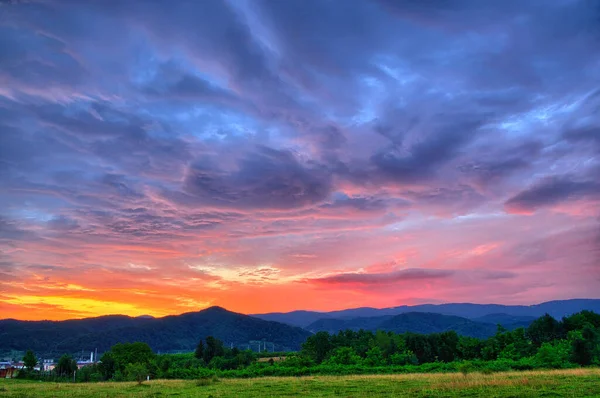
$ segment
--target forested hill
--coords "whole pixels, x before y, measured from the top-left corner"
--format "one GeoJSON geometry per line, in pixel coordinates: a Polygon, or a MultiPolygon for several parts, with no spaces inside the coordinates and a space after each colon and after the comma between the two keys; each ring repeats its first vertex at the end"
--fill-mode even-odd
{"type": "Polygon", "coordinates": [[[312,332],[325,331],[329,333],[336,333],[343,330],[350,330],[357,331],[361,329],[372,331],[380,330],[401,333],[408,332],[426,334],[453,331],[460,335],[479,338],[487,338],[492,336],[496,333],[498,323],[510,330],[520,327],[526,327],[536,318],[522,317],[515,317],[504,314],[496,314],[481,318],[483,321],[471,320],[463,317],[444,315],[432,313],[411,312],[394,316],[364,317],[346,319],[326,318],[314,322],[305,328],[312,332]]]}
{"type": "MultiPolygon", "coordinates": [[[[410,312],[423,312],[457,316],[479,321],[481,317],[492,316],[500,314],[504,317],[528,317],[530,321],[547,313],[557,319],[585,310],[600,313],[600,299],[573,299],[552,301],[532,305],[510,305],[488,304],[457,303],[439,304],[427,304],[411,306],[401,306],[377,309],[366,307],[327,312],[299,311],[294,311],[286,313],[275,313],[257,314],[251,315],[266,320],[275,321],[305,328],[317,321],[323,319],[341,319],[364,318],[386,316],[392,316],[410,312]]],[[[489,323],[499,323],[493,321],[489,323]]]]}
{"type": "Polygon", "coordinates": [[[0,352],[31,349],[40,354],[52,354],[73,353],[83,350],[88,352],[97,348],[101,353],[117,343],[130,342],[146,342],[155,351],[185,350],[193,351],[199,340],[212,335],[228,345],[246,344],[251,340],[264,340],[274,343],[274,350],[297,350],[311,333],[303,329],[275,322],[267,321],[241,314],[228,311],[219,307],[212,307],[205,310],[160,318],[134,318],[123,316],[109,316],[76,320],[60,321],[34,321],[0,320],[0,352]]]}

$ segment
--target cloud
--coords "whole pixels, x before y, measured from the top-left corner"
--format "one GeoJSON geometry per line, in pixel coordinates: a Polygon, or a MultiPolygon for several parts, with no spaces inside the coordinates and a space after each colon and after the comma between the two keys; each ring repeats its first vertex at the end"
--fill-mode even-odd
{"type": "Polygon", "coordinates": [[[327,171],[319,167],[301,164],[291,152],[262,147],[246,154],[235,166],[235,170],[227,171],[220,168],[217,164],[198,161],[190,166],[185,179],[183,189],[185,196],[174,196],[175,201],[182,197],[186,204],[207,205],[226,208],[251,209],[290,209],[312,205],[324,200],[331,191],[331,180],[327,171]]]}
{"type": "Polygon", "coordinates": [[[405,282],[414,283],[424,285],[438,281],[459,281],[463,283],[467,281],[481,281],[511,279],[518,277],[514,272],[499,270],[484,270],[442,269],[420,268],[406,268],[388,272],[364,272],[342,273],[316,278],[306,280],[306,282],[319,285],[361,286],[365,287],[401,284],[405,282]]]}
{"type": "Polygon", "coordinates": [[[392,284],[400,282],[404,282],[424,280],[428,280],[443,279],[451,277],[455,272],[451,270],[444,270],[416,268],[414,269],[406,269],[385,273],[344,273],[308,280],[309,283],[323,284],[328,285],[373,285],[392,284]]]}
{"type": "Polygon", "coordinates": [[[594,181],[577,181],[567,177],[554,176],[542,180],[511,198],[505,203],[505,207],[509,212],[518,213],[530,213],[540,208],[552,206],[568,200],[578,200],[586,198],[593,198],[600,195],[600,185],[594,181]]]}

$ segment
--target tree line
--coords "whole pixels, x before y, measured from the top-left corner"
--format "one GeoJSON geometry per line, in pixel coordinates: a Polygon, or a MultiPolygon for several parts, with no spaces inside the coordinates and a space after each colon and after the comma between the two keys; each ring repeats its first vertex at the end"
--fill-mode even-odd
{"type": "MultiPolygon", "coordinates": [[[[211,336],[199,340],[195,352],[187,354],[155,354],[146,343],[133,343],[117,344],[102,355],[99,363],[79,369],[75,374],[77,381],[134,380],[141,382],[147,378],[188,379],[215,376],[224,377],[291,376],[326,374],[347,374],[464,371],[468,370],[491,371],[518,370],[542,368],[567,368],[581,366],[600,365],[600,315],[586,310],[558,321],[549,315],[545,315],[531,323],[529,327],[509,331],[499,325],[495,335],[487,339],[460,336],[453,331],[430,334],[359,331],[347,330],[334,334],[319,332],[309,337],[298,352],[277,354],[286,358],[282,361],[268,360],[258,361],[258,355],[251,351],[225,347],[221,341],[211,336]]],[[[72,377],[77,364],[66,354],[59,360],[51,379],[72,377]]],[[[24,357],[26,369],[20,377],[39,378],[50,377],[34,372],[35,356],[30,350],[24,357]]]]}
{"type": "Polygon", "coordinates": [[[375,332],[346,330],[335,334],[320,331],[307,339],[303,346],[301,353],[317,364],[355,365],[360,363],[373,366],[392,365],[416,365],[437,362],[448,362],[471,360],[493,361],[501,359],[512,360],[530,359],[540,366],[557,367],[573,365],[587,366],[593,364],[600,364],[600,315],[586,310],[558,321],[547,314],[537,319],[527,328],[519,328],[509,331],[499,325],[495,335],[485,340],[457,335],[454,331],[424,335],[412,333],[397,334],[392,332],[379,331],[375,332]]]}

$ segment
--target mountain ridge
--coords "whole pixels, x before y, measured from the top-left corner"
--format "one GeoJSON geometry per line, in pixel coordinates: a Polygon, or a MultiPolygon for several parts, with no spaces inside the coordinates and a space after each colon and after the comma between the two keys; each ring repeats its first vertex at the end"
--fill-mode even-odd
{"type": "Polygon", "coordinates": [[[247,315],[228,311],[220,307],[211,307],[204,310],[159,318],[136,318],[119,315],[61,321],[34,321],[0,320],[0,352],[7,352],[13,350],[21,351],[31,349],[38,353],[58,354],[92,350],[97,348],[100,352],[107,350],[116,343],[133,342],[138,341],[148,343],[154,351],[193,351],[199,340],[211,335],[230,345],[244,345],[253,340],[265,340],[273,343],[273,348],[277,350],[296,350],[311,333],[303,329],[273,321],[267,321],[247,315]]]}
{"type": "Polygon", "coordinates": [[[511,316],[531,316],[535,318],[547,313],[556,318],[560,318],[582,310],[589,310],[600,313],[600,299],[578,299],[556,300],[529,305],[476,304],[470,303],[423,304],[411,306],[406,305],[394,307],[380,308],[364,307],[326,312],[299,310],[301,311],[281,312],[250,315],[262,319],[275,321],[301,327],[306,327],[317,320],[327,318],[334,318],[341,319],[390,315],[396,315],[408,312],[421,312],[438,313],[444,315],[453,315],[473,319],[488,315],[501,313],[511,316]]]}
{"type": "Polygon", "coordinates": [[[478,321],[456,316],[422,312],[408,312],[393,316],[389,315],[370,317],[344,319],[338,318],[322,318],[304,328],[314,333],[321,331],[333,333],[348,329],[355,331],[362,329],[374,332],[378,330],[389,331],[397,333],[404,333],[408,332],[425,334],[446,332],[452,330],[461,335],[479,338],[488,338],[496,333],[498,323],[510,331],[518,327],[528,327],[535,318],[517,318],[503,314],[496,314],[492,317],[488,318],[488,322],[478,321]]]}

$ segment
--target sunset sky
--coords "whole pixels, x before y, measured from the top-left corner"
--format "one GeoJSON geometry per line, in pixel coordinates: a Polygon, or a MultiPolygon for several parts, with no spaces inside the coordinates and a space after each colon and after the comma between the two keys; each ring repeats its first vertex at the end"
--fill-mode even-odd
{"type": "Polygon", "coordinates": [[[580,297],[600,299],[600,3],[586,0],[403,0],[245,0],[135,1],[15,0],[0,2],[0,318],[61,319],[113,314],[161,316],[199,310],[215,304],[242,313],[454,302],[521,304],[580,297]]]}

